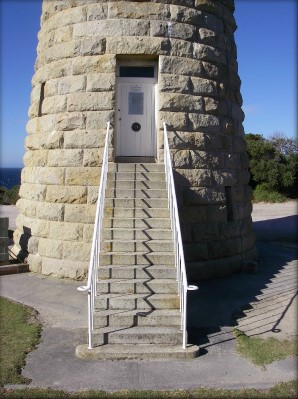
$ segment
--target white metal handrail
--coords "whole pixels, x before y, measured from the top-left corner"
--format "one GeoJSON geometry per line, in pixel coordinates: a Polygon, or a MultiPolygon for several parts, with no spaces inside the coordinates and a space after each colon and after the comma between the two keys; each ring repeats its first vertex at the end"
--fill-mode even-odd
{"type": "Polygon", "coordinates": [[[181,323],[181,330],[183,330],[183,349],[186,349],[187,339],[187,290],[197,290],[199,287],[192,285],[188,285],[185,263],[183,246],[180,225],[178,209],[172,165],[169,148],[166,124],[164,121],[164,159],[166,179],[168,194],[168,199],[172,225],[175,254],[175,261],[177,270],[178,290],[180,301],[181,323]]]}
{"type": "Polygon", "coordinates": [[[108,122],[107,126],[105,144],[104,148],[102,165],[100,183],[99,187],[97,204],[91,251],[90,261],[89,265],[87,285],[78,287],[78,291],[88,291],[88,349],[93,349],[92,338],[92,332],[94,328],[93,318],[95,306],[95,299],[97,291],[97,285],[98,269],[100,257],[100,249],[101,235],[102,221],[104,213],[104,207],[107,178],[108,169],[109,149],[109,138],[110,122],[108,122]]]}

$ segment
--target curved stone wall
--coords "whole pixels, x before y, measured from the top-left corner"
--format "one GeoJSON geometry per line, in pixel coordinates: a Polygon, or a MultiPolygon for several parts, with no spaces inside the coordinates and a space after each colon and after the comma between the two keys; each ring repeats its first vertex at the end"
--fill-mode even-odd
{"type": "MultiPolygon", "coordinates": [[[[233,33],[236,27],[233,15],[234,5],[232,0],[140,1],[44,0],[39,39],[27,129],[26,149],[18,209],[20,213],[15,234],[18,249],[28,240],[30,270],[41,273],[73,278],[83,278],[87,272],[106,122],[114,119],[116,74],[117,60],[124,56],[154,59],[158,61],[159,125],[159,161],[163,161],[162,122],[167,122],[171,152],[175,170],[185,251],[190,278],[195,280],[228,274],[241,269],[244,260],[255,257],[254,238],[252,230],[248,165],[242,123],[244,116],[241,109],[240,80],[237,73],[236,50],[233,33]]],[[[115,159],[111,144],[110,160],[115,159]]]]}

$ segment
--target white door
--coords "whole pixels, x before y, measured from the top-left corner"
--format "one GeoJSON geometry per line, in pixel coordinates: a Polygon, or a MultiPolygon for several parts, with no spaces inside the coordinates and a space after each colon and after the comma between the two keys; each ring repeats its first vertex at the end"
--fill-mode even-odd
{"type": "Polygon", "coordinates": [[[151,157],[156,155],[155,114],[155,83],[154,79],[126,78],[119,78],[117,88],[117,108],[116,119],[117,123],[116,127],[117,131],[116,156],[137,157],[151,157]]]}

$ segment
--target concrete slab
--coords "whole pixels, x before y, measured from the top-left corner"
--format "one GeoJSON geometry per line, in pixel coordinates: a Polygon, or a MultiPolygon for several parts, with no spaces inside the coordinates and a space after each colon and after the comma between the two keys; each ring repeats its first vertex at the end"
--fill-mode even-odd
{"type": "Polygon", "coordinates": [[[294,201],[273,204],[263,203],[257,203],[253,205],[252,219],[254,223],[254,229],[257,239],[263,241],[283,241],[290,242],[292,241],[297,242],[298,232],[298,202],[294,201]]]}
{"type": "Polygon", "coordinates": [[[87,328],[87,296],[76,290],[83,283],[71,281],[55,279],[30,273],[21,274],[1,276],[0,281],[0,292],[2,296],[34,308],[39,312],[41,321],[44,328],[53,327],[62,327],[66,329],[87,328]]]}

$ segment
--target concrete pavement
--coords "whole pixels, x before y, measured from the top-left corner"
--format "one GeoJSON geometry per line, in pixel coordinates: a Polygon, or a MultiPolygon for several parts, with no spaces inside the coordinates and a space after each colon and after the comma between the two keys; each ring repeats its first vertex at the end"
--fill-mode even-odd
{"type": "Polygon", "coordinates": [[[29,273],[25,274],[2,276],[0,280],[1,295],[33,307],[39,312],[38,317],[43,325],[42,339],[37,349],[30,353],[27,357],[23,375],[33,381],[29,386],[48,387],[70,391],[85,389],[117,390],[124,389],[189,389],[197,387],[220,387],[232,389],[246,387],[264,388],[272,386],[278,382],[297,379],[297,357],[290,358],[272,363],[264,368],[255,366],[247,360],[238,355],[233,332],[234,327],[245,330],[247,334],[262,337],[272,336],[281,339],[297,337],[297,281],[296,204],[290,208],[271,205],[263,205],[263,214],[260,209],[254,210],[253,217],[260,255],[260,267],[256,274],[241,274],[201,283],[199,291],[189,293],[189,337],[191,342],[201,346],[201,356],[193,360],[113,361],[86,361],[75,357],[75,346],[87,342],[86,295],[76,290],[80,283],[40,276],[29,273]],[[275,223],[279,218],[281,223],[275,223]]]}

